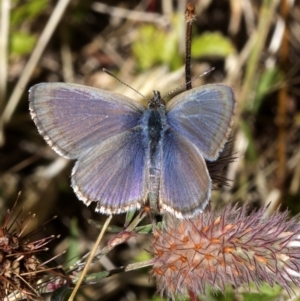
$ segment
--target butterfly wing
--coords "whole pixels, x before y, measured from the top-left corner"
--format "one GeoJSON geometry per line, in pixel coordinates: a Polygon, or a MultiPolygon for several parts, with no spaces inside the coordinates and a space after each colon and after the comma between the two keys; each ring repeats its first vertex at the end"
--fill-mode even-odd
{"type": "Polygon", "coordinates": [[[78,158],[81,153],[85,150],[100,143],[110,137],[128,130],[138,125],[144,108],[133,100],[119,94],[75,84],[57,83],[43,83],[32,86],[29,92],[30,109],[31,115],[40,133],[46,141],[58,154],[71,159],[78,158]]]}
{"type": "Polygon", "coordinates": [[[161,175],[161,188],[159,202],[163,211],[167,211],[173,214],[179,218],[186,217],[191,217],[200,212],[205,208],[210,198],[211,190],[211,181],[204,159],[196,146],[180,134],[169,128],[164,135],[162,150],[163,148],[161,175]]]}
{"type": "Polygon", "coordinates": [[[145,148],[143,144],[142,131],[140,127],[136,127],[135,129],[119,134],[107,139],[99,145],[89,149],[80,155],[72,172],[72,186],[79,199],[80,199],[88,205],[93,201],[98,202],[96,211],[107,214],[119,213],[127,211],[134,208],[139,208],[141,204],[146,198],[145,171],[145,148]]]}
{"type": "Polygon", "coordinates": [[[220,152],[223,148],[231,131],[236,104],[232,89],[226,85],[216,84],[210,84],[189,90],[178,95],[169,102],[166,107],[167,113],[167,121],[168,125],[198,147],[204,158],[212,161],[217,159],[220,152]]]}

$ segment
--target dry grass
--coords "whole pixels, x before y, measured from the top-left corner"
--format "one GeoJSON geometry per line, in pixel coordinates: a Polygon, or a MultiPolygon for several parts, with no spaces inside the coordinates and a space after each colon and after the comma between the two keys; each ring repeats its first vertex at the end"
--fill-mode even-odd
{"type": "MultiPolygon", "coordinates": [[[[175,67],[169,62],[159,61],[143,71],[139,59],[131,47],[141,39],[140,28],[146,25],[152,25],[166,36],[166,44],[171,46],[172,34],[176,37],[177,54],[181,61],[179,65],[184,66],[184,19],[185,1],[178,1],[177,6],[171,1],[62,1],[45,1],[45,5],[36,13],[31,13],[25,2],[15,4],[7,0],[1,3],[0,62],[1,67],[0,86],[1,133],[0,166],[0,220],[4,219],[6,210],[11,207],[19,191],[23,191],[18,205],[36,214],[31,230],[55,214],[59,217],[47,226],[47,233],[61,235],[61,239],[51,246],[52,256],[68,248],[68,256],[57,259],[58,263],[67,265],[72,256],[85,254],[93,245],[99,230],[86,222],[87,217],[104,223],[105,217],[93,212],[93,206],[87,207],[78,200],[69,185],[71,168],[74,163],[60,158],[50,149],[39,135],[29,115],[27,93],[30,86],[40,82],[60,81],[79,83],[117,92],[139,100],[139,95],[103,72],[102,67],[112,71],[122,80],[146,96],[151,96],[152,90],[158,90],[165,94],[184,83],[184,68],[175,67]],[[20,32],[37,39],[32,51],[16,50],[11,43],[20,32]],[[173,22],[174,14],[178,16],[177,23],[173,22]]],[[[223,82],[233,87],[238,104],[238,111],[235,121],[233,137],[233,152],[238,159],[226,168],[226,177],[231,180],[229,185],[213,192],[212,207],[221,207],[226,203],[232,202],[249,203],[251,208],[264,206],[270,203],[268,210],[269,216],[278,208],[291,210],[292,216],[300,213],[300,172],[299,89],[300,11],[299,6],[288,7],[292,2],[286,0],[276,1],[227,1],[207,0],[196,2],[197,20],[194,24],[194,38],[206,32],[221,32],[234,46],[232,53],[225,56],[207,55],[192,59],[192,70],[194,78],[212,66],[215,71],[193,83],[193,87],[209,82],[223,82]]],[[[148,300],[155,294],[155,283],[147,281],[149,276],[146,270],[119,274],[96,285],[86,287],[77,300],[148,300]]],[[[149,258],[149,241],[145,235],[136,235],[126,244],[117,247],[101,260],[101,267],[94,267],[95,271],[110,269],[149,258]]],[[[124,223],[124,215],[114,217],[112,224],[122,227],[124,223]]],[[[104,240],[104,244],[113,236],[109,233],[104,240]]],[[[149,55],[157,50],[149,49],[149,55]]]]}

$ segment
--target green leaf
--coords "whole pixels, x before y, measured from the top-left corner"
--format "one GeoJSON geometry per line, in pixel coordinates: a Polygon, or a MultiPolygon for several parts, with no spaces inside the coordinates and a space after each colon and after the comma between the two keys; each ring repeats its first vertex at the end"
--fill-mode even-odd
{"type": "Polygon", "coordinates": [[[109,271],[100,271],[102,272],[93,273],[86,276],[85,279],[86,282],[98,282],[106,278],[110,275],[109,271]]]}
{"type": "Polygon", "coordinates": [[[281,71],[276,67],[273,67],[275,68],[265,70],[259,77],[257,82],[257,86],[255,98],[251,107],[251,112],[255,114],[257,113],[262,103],[264,97],[271,91],[273,91],[274,87],[280,83],[280,81],[282,81],[284,77],[281,71]]]}
{"type": "Polygon", "coordinates": [[[149,251],[143,250],[139,252],[138,252],[136,256],[134,257],[134,261],[136,262],[140,262],[147,261],[153,258],[153,255],[148,252],[149,251]]]}
{"type": "MultiPolygon", "coordinates": [[[[121,227],[113,226],[111,225],[107,227],[106,230],[107,233],[119,233],[123,231],[124,229],[121,227]]],[[[95,227],[101,231],[104,225],[105,224],[100,223],[97,221],[90,219],[87,220],[89,224],[95,227]]]]}
{"type": "Polygon", "coordinates": [[[245,121],[241,121],[241,127],[247,139],[248,143],[247,153],[247,157],[250,161],[255,162],[258,157],[253,136],[250,125],[246,122],[245,121]]]}
{"type": "Polygon", "coordinates": [[[136,212],[135,208],[134,210],[131,210],[126,213],[126,216],[125,225],[129,225],[133,219],[136,212]]]}
{"type": "MultiPolygon", "coordinates": [[[[252,292],[250,293],[247,292],[243,293],[243,297],[244,301],[272,301],[276,299],[280,296],[282,290],[280,286],[276,285],[275,285],[272,287],[266,283],[265,283],[259,288],[259,292],[255,293],[252,292]]],[[[256,286],[252,285],[253,289],[255,289],[255,287],[256,286]]]]}
{"type": "Polygon", "coordinates": [[[230,301],[235,300],[235,293],[230,286],[226,286],[225,293],[218,291],[212,290],[211,286],[207,288],[208,293],[207,297],[204,299],[207,301],[230,301]]]}
{"type": "Polygon", "coordinates": [[[11,16],[11,24],[12,26],[17,25],[24,22],[24,20],[28,20],[32,21],[32,19],[39,15],[44,11],[47,6],[49,2],[48,0],[33,0],[29,1],[26,1],[22,4],[16,3],[15,7],[12,11],[11,16]]]}
{"type": "Polygon", "coordinates": [[[11,53],[15,55],[22,55],[27,54],[31,52],[36,42],[36,38],[33,36],[25,33],[19,32],[15,32],[11,34],[11,38],[10,43],[11,53]]]}
{"type": "Polygon", "coordinates": [[[208,32],[192,39],[192,45],[191,54],[192,58],[197,58],[210,56],[225,57],[235,52],[235,48],[229,39],[225,37],[221,34],[217,32],[208,32]]]}
{"type": "Polygon", "coordinates": [[[140,27],[138,31],[138,35],[135,41],[132,46],[133,53],[137,60],[139,69],[144,70],[150,69],[152,67],[159,64],[168,64],[171,70],[174,70],[180,67],[182,63],[182,59],[178,52],[178,48],[179,30],[177,24],[179,18],[174,18],[173,23],[174,30],[171,31],[167,31],[152,25],[145,25],[140,27]]]}
{"type": "Polygon", "coordinates": [[[143,70],[149,69],[156,64],[161,62],[162,58],[161,54],[164,44],[166,38],[166,34],[162,31],[157,30],[154,26],[150,25],[145,25],[140,28],[138,33],[138,37],[134,43],[133,42],[132,49],[135,56],[136,56],[139,67],[143,70]]]}
{"type": "Polygon", "coordinates": [[[148,234],[152,232],[153,230],[153,225],[151,224],[147,224],[149,225],[140,226],[135,228],[135,230],[137,233],[144,234],[148,234]]]}
{"type": "Polygon", "coordinates": [[[67,260],[69,266],[70,266],[76,262],[78,260],[79,256],[78,242],[79,240],[79,232],[76,218],[74,218],[71,220],[70,229],[69,242],[69,246],[67,252],[66,260],[67,260]]]}

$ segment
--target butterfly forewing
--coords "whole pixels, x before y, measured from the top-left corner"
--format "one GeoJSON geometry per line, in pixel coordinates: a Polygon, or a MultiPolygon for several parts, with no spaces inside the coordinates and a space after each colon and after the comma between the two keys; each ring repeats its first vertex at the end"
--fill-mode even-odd
{"type": "Polygon", "coordinates": [[[236,104],[234,98],[233,92],[231,88],[227,86],[219,84],[209,84],[181,93],[170,101],[166,106],[167,114],[167,122],[169,126],[196,145],[198,149],[206,160],[216,160],[219,154],[227,140],[230,133],[236,104]]]}
{"type": "Polygon", "coordinates": [[[145,108],[131,99],[119,94],[111,92],[75,84],[57,83],[42,83],[31,87],[29,97],[31,115],[37,126],[40,133],[51,147],[62,156],[74,159],[89,148],[97,145],[108,138],[130,129],[136,126],[140,123],[140,118],[145,108]]]}
{"type": "Polygon", "coordinates": [[[83,152],[78,159],[72,173],[72,185],[78,197],[83,201],[88,204],[93,201],[97,201],[97,211],[108,214],[125,212],[131,209],[140,207],[142,202],[146,200],[145,165],[145,146],[143,145],[142,130],[138,127],[132,130],[122,133],[108,139],[102,143],[83,152]]]}

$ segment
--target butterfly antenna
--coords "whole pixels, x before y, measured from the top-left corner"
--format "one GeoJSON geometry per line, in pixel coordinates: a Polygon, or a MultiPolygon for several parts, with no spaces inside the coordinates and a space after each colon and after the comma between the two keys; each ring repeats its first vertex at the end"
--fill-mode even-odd
{"type": "Polygon", "coordinates": [[[102,70],[106,73],[114,78],[121,83],[129,88],[134,91],[145,99],[147,98],[138,91],[129,85],[120,80],[119,78],[109,71],[107,69],[103,68],[102,70]]]}
{"type": "Polygon", "coordinates": [[[171,91],[164,95],[162,98],[163,99],[168,96],[181,89],[184,87],[185,87],[189,84],[193,82],[197,79],[206,75],[216,69],[214,68],[216,67],[213,67],[209,69],[196,77],[189,81],[184,84],[183,84],[171,91]]]}

